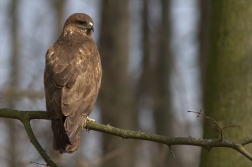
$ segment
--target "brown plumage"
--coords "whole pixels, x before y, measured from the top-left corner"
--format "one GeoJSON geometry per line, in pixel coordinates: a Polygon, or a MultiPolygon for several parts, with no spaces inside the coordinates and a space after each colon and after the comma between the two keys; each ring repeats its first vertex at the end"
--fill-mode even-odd
{"type": "Polygon", "coordinates": [[[54,136],[53,147],[61,153],[72,153],[77,150],[80,142],[80,136],[82,128],[86,126],[86,121],[93,108],[97,98],[101,82],[102,72],[99,52],[98,51],[95,43],[92,37],[93,27],[93,21],[89,15],[77,13],[70,16],[66,21],[62,33],[58,39],[48,50],[46,54],[46,62],[44,74],[44,83],[46,103],[46,108],[49,116],[52,120],[52,128],[54,136]]]}

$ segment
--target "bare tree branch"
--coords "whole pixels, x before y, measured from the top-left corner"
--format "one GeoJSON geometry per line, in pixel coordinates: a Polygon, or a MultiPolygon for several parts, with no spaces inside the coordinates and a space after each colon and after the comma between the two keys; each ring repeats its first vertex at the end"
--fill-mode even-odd
{"type": "MultiPolygon", "coordinates": [[[[109,125],[105,125],[93,122],[87,122],[86,127],[87,130],[92,130],[101,132],[117,136],[122,137],[123,140],[130,139],[137,139],[150,141],[165,144],[166,144],[170,149],[172,145],[187,145],[198,146],[203,147],[210,151],[214,147],[224,147],[231,148],[239,152],[250,160],[252,161],[252,156],[243,146],[252,143],[252,136],[247,137],[236,141],[226,140],[224,138],[216,139],[206,139],[194,138],[190,136],[188,137],[169,137],[145,132],[135,131],[126,130],[113,127],[109,125]]],[[[53,167],[58,167],[50,158],[46,153],[46,152],[41,146],[38,142],[31,128],[30,123],[30,119],[45,119],[49,120],[46,111],[21,111],[8,109],[2,108],[4,109],[0,109],[0,117],[18,119],[23,123],[27,133],[31,141],[31,142],[40,154],[47,164],[48,166],[53,167]]]]}
{"type": "Polygon", "coordinates": [[[196,113],[197,115],[197,117],[205,119],[209,119],[210,120],[215,124],[217,128],[220,133],[220,140],[223,140],[224,139],[224,135],[228,133],[228,131],[224,131],[226,132],[222,131],[225,129],[236,128],[240,129],[242,128],[238,125],[232,125],[221,128],[217,121],[211,117],[206,115],[202,113],[202,110],[199,111],[201,112],[193,111],[187,111],[189,112],[196,113]]]}
{"type": "Polygon", "coordinates": [[[0,109],[0,117],[17,119],[21,121],[23,124],[29,138],[31,143],[32,143],[37,150],[41,156],[45,161],[47,164],[47,166],[54,167],[58,167],[51,159],[46,153],[46,152],[42,147],[36,138],[33,132],[30,124],[30,120],[33,119],[48,119],[47,113],[43,111],[22,111],[7,109],[0,109]]]}

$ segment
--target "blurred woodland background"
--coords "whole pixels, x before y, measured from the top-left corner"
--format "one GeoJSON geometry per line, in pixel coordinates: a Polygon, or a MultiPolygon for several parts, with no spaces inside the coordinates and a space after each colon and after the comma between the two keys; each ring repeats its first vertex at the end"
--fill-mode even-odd
{"type": "MultiPolygon", "coordinates": [[[[251,101],[252,97],[252,1],[246,0],[146,0],[71,0],[67,1],[59,0],[1,0],[0,5],[0,34],[1,38],[0,49],[0,108],[9,108],[23,110],[45,110],[45,105],[43,85],[43,75],[45,54],[50,45],[56,41],[68,16],[74,13],[85,13],[91,16],[95,23],[94,37],[100,52],[103,69],[103,80],[97,104],[91,115],[97,122],[130,130],[143,131],[170,136],[189,136],[201,138],[218,138],[218,132],[212,123],[198,118],[193,114],[187,114],[188,110],[198,111],[202,108],[204,113],[215,118],[223,127],[229,125],[238,124],[242,126],[242,130],[233,129],[224,137],[235,140],[251,135],[252,127],[247,124],[252,121],[251,113],[252,105],[251,101]]],[[[209,152],[205,149],[189,146],[172,146],[176,159],[170,154],[167,146],[151,142],[136,140],[128,140],[94,131],[87,132],[83,129],[81,146],[76,153],[60,155],[52,150],[52,132],[49,121],[43,120],[32,120],[32,126],[37,138],[49,155],[59,166],[66,167],[92,166],[97,167],[113,166],[136,167],[185,167],[208,166],[251,166],[250,161],[232,149],[216,148],[209,152]]],[[[28,139],[22,124],[18,121],[0,118],[0,166],[12,167],[29,166],[39,166],[29,162],[45,163],[28,139]]]]}

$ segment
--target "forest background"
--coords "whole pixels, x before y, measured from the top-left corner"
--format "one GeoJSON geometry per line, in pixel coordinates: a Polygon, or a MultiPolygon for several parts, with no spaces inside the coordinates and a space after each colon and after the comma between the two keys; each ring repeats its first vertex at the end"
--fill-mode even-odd
{"type": "MultiPolygon", "coordinates": [[[[28,0],[2,0],[0,4],[0,34],[1,38],[0,51],[0,108],[9,108],[23,110],[45,110],[45,104],[43,86],[43,76],[45,53],[49,46],[55,42],[61,32],[65,20],[73,13],[85,13],[91,16],[95,23],[94,38],[100,51],[103,70],[103,79],[98,101],[91,115],[97,122],[124,129],[144,131],[169,136],[177,136],[205,138],[218,138],[218,132],[212,124],[207,121],[203,122],[193,114],[186,113],[188,110],[199,111],[203,108],[203,112],[213,117],[223,126],[238,124],[243,128],[238,131],[232,130],[225,136],[233,140],[250,135],[252,128],[248,127],[246,123],[251,122],[252,79],[251,75],[252,51],[252,28],[251,15],[252,1],[244,0],[215,1],[205,0],[94,0],[47,1],[38,0],[34,1],[28,0]]],[[[119,166],[123,164],[127,166],[193,166],[233,166],[237,164],[244,166],[249,166],[250,162],[240,154],[230,149],[219,148],[209,151],[198,147],[186,146],[174,146],[173,149],[176,159],[172,157],[167,146],[146,141],[130,140],[124,141],[120,138],[93,131],[87,132],[83,131],[81,147],[76,153],[60,155],[52,150],[52,133],[49,121],[33,120],[32,126],[39,141],[50,156],[60,166],[119,166]]],[[[20,122],[1,118],[0,127],[0,165],[13,167],[18,166],[34,166],[30,161],[43,163],[43,160],[31,144],[20,122]]]]}

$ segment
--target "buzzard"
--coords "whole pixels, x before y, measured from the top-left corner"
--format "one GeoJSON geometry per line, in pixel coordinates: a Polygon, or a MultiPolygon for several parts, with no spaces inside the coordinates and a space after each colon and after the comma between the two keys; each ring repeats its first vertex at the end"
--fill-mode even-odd
{"type": "Polygon", "coordinates": [[[53,148],[61,153],[73,153],[79,148],[81,130],[86,126],[86,121],[88,120],[95,121],[88,117],[92,110],[96,101],[101,82],[102,72],[99,52],[98,51],[95,43],[92,37],[94,23],[91,17],[85,14],[79,13],[75,13],[68,18],[64,24],[63,31],[58,39],[48,50],[46,54],[46,58],[44,74],[44,84],[46,103],[46,109],[51,120],[51,124],[54,138],[53,143],[53,148]]]}

